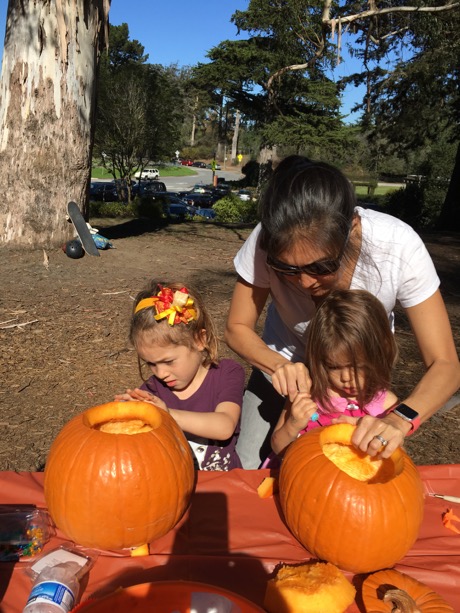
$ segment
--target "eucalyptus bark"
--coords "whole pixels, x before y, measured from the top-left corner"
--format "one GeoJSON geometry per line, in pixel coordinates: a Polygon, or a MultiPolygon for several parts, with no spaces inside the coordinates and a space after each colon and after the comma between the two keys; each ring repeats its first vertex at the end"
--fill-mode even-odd
{"type": "Polygon", "coordinates": [[[239,130],[241,116],[240,111],[236,108],[235,115],[235,119],[234,130],[232,139],[231,154],[231,159],[233,163],[236,163],[237,153],[238,148],[239,130]]]}
{"type": "Polygon", "coordinates": [[[68,223],[66,209],[68,200],[74,200],[86,213],[88,184],[90,179],[96,93],[97,71],[100,53],[107,40],[110,0],[9,0],[8,7],[0,89],[0,183],[4,187],[0,204],[0,243],[28,247],[55,247],[73,236],[72,226],[68,223]]]}

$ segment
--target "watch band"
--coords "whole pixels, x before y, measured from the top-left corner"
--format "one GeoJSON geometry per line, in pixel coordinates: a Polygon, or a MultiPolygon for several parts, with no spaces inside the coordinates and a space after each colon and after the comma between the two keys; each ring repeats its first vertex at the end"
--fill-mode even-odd
{"type": "Polygon", "coordinates": [[[421,421],[418,412],[403,403],[401,403],[390,409],[387,413],[388,414],[392,412],[402,419],[411,424],[411,428],[406,437],[411,435],[421,426],[421,421]]]}

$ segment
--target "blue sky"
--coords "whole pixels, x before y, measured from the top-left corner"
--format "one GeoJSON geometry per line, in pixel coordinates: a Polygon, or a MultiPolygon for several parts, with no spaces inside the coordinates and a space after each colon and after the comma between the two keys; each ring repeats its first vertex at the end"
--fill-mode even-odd
{"type": "MultiPolygon", "coordinates": [[[[130,38],[138,40],[144,47],[149,56],[149,62],[165,65],[174,64],[181,66],[193,65],[199,62],[206,62],[206,53],[224,39],[238,39],[236,27],[230,21],[232,14],[237,10],[246,10],[250,0],[216,0],[212,3],[208,0],[172,0],[164,2],[157,0],[112,0],[109,18],[112,25],[119,25],[124,22],[128,23],[130,38]]],[[[344,94],[342,112],[348,114],[351,107],[362,98],[362,91],[350,86],[344,94]]],[[[346,59],[329,77],[336,79],[355,70],[350,59],[346,59]]],[[[3,50],[3,41],[7,8],[7,0],[0,0],[0,49],[3,50]]],[[[354,120],[357,116],[349,116],[346,121],[354,120]]]]}

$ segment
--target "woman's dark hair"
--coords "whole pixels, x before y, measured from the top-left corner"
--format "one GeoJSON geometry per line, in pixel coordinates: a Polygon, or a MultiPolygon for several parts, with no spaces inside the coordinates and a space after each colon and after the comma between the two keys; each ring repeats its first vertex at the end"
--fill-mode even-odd
{"type": "Polygon", "coordinates": [[[153,280],[148,287],[136,296],[131,324],[129,337],[131,342],[136,349],[139,342],[157,344],[164,347],[169,344],[184,345],[193,350],[196,342],[201,341],[204,345],[204,355],[203,364],[207,366],[218,362],[218,339],[216,329],[212,318],[208,312],[200,295],[192,288],[187,286],[189,296],[194,302],[193,307],[196,311],[196,318],[186,323],[180,323],[170,326],[166,318],[159,320],[155,319],[156,311],[153,306],[143,308],[136,313],[135,309],[138,303],[145,298],[156,296],[161,288],[170,288],[173,292],[181,290],[185,284],[177,283],[159,283],[153,280]]]}
{"type": "Polygon", "coordinates": [[[350,230],[356,204],[354,187],[341,171],[327,163],[312,161],[305,157],[294,155],[284,158],[276,168],[263,194],[260,205],[261,232],[260,237],[260,245],[271,257],[276,258],[287,251],[296,239],[304,239],[316,246],[332,257],[336,256],[345,244],[350,230]]]}
{"type": "Polygon", "coordinates": [[[358,369],[364,367],[365,375],[365,389],[358,389],[358,401],[361,407],[368,403],[378,391],[389,388],[391,380],[391,372],[398,355],[397,345],[383,304],[373,295],[365,290],[333,290],[323,301],[311,321],[307,331],[306,362],[312,381],[311,393],[313,398],[332,409],[328,400],[329,376],[328,365],[333,364],[336,356],[344,357],[353,369],[357,380],[358,369]]]}

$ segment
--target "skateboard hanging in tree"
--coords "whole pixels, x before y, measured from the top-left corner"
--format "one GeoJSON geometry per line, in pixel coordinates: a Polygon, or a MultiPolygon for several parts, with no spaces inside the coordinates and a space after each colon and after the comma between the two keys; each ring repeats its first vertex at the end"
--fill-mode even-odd
{"type": "Polygon", "coordinates": [[[95,256],[101,256],[91,234],[78,206],[74,201],[70,201],[67,206],[68,214],[74,226],[78,236],[86,253],[95,256]]]}

